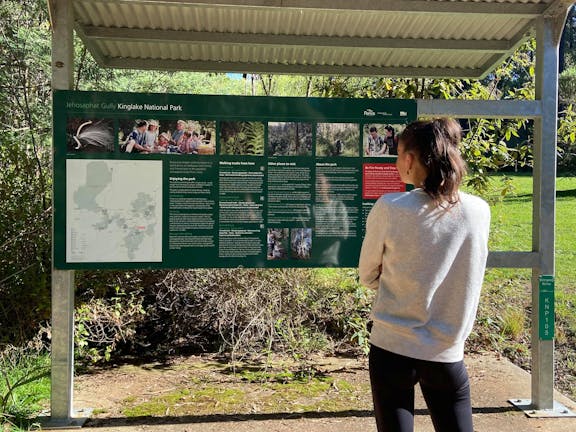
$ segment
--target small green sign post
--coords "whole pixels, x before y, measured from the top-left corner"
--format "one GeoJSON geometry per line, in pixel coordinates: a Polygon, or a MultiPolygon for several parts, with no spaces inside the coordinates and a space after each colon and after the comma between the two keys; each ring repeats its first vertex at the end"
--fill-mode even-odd
{"type": "Polygon", "coordinates": [[[555,325],[554,298],[554,276],[550,275],[541,275],[539,278],[539,338],[542,340],[553,340],[554,338],[555,325]]]}

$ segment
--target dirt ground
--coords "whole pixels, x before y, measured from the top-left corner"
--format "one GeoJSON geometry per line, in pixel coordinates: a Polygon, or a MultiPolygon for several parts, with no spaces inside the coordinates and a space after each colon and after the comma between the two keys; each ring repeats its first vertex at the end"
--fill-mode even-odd
{"type": "MultiPolygon", "coordinates": [[[[276,363],[274,368],[264,369],[261,365],[239,364],[233,371],[228,363],[223,363],[212,357],[189,357],[174,360],[169,364],[126,365],[77,377],[75,383],[74,405],[77,410],[89,408],[93,411],[82,429],[93,432],[134,432],[138,431],[171,432],[272,432],[305,431],[313,432],[342,431],[350,432],[375,430],[366,362],[353,359],[331,358],[314,359],[309,365],[307,377],[285,372],[291,369],[288,364],[276,363]]],[[[474,423],[476,431],[531,431],[572,432],[576,430],[576,418],[530,418],[509,403],[508,399],[531,399],[530,376],[507,360],[491,354],[470,356],[466,359],[471,381],[474,423]]],[[[422,399],[418,393],[416,404],[415,431],[434,431],[422,399]]],[[[568,414],[576,412],[576,404],[557,393],[554,400],[569,410],[568,414]]],[[[538,412],[545,415],[561,412],[557,409],[551,412],[538,412]]],[[[78,416],[82,417],[90,411],[78,411],[78,416]]]]}

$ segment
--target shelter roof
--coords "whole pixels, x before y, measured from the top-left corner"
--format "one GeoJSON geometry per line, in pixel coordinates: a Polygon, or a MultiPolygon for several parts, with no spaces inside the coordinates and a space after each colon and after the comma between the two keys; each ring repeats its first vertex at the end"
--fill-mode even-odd
{"type": "Polygon", "coordinates": [[[240,0],[219,1],[153,0],[73,0],[75,30],[101,66],[115,68],[259,73],[283,73],[317,75],[338,75],[477,78],[483,77],[513,52],[533,32],[538,18],[545,16],[564,18],[571,1],[559,0],[240,0]]]}

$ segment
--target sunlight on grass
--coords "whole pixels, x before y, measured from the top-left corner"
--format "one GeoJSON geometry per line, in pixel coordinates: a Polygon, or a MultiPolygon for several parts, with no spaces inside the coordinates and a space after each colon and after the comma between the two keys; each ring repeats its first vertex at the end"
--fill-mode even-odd
{"type": "Polygon", "coordinates": [[[50,358],[47,352],[39,351],[33,346],[18,347],[8,346],[0,354],[0,430],[13,431],[28,430],[33,421],[33,417],[40,411],[48,405],[48,399],[50,395],[50,380],[49,376],[50,358]]]}
{"type": "MultiPolygon", "coordinates": [[[[530,251],[532,247],[532,177],[528,175],[493,175],[492,188],[485,197],[490,202],[492,215],[490,246],[490,251],[530,251]],[[509,177],[512,187],[510,192],[505,196],[500,195],[505,177],[509,177]]],[[[574,291],[576,283],[576,177],[570,176],[557,177],[556,230],[556,269],[557,313],[558,317],[568,323],[572,329],[576,329],[576,305],[574,291]]],[[[530,281],[530,272],[522,269],[492,269],[487,272],[486,279],[486,285],[498,284],[502,286],[503,280],[516,278],[529,285],[530,281]]]]}
{"type": "Polygon", "coordinates": [[[221,383],[205,384],[198,387],[184,388],[146,400],[137,400],[126,402],[122,413],[128,417],[165,416],[170,415],[180,416],[193,415],[235,414],[250,412],[273,413],[281,412],[338,411],[353,409],[366,409],[370,400],[365,397],[370,393],[365,383],[351,383],[345,380],[327,377],[311,377],[307,380],[291,379],[281,382],[275,376],[270,380],[251,382],[228,382],[225,388],[221,383]]]}
{"type": "Polygon", "coordinates": [[[491,228],[489,244],[491,251],[530,251],[532,234],[532,176],[501,176],[492,176],[491,188],[484,198],[491,204],[491,228]],[[501,193],[506,189],[506,194],[501,193]]]}

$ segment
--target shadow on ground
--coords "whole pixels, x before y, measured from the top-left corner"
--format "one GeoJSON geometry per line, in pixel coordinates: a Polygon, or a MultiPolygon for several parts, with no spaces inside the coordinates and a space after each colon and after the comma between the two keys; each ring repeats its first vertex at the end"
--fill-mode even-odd
{"type": "MultiPolygon", "coordinates": [[[[288,412],[255,414],[222,414],[191,416],[172,416],[154,417],[150,416],[134,417],[122,417],[98,419],[89,419],[85,426],[95,428],[148,425],[218,423],[256,421],[303,419],[313,419],[346,418],[352,417],[361,418],[370,418],[374,415],[372,410],[345,410],[347,411],[325,412],[315,412],[293,413],[288,412]]],[[[503,406],[501,407],[489,407],[473,408],[473,414],[492,414],[505,413],[518,410],[512,406],[503,406]]],[[[415,415],[420,416],[428,416],[429,412],[425,409],[415,409],[415,415]]]]}

